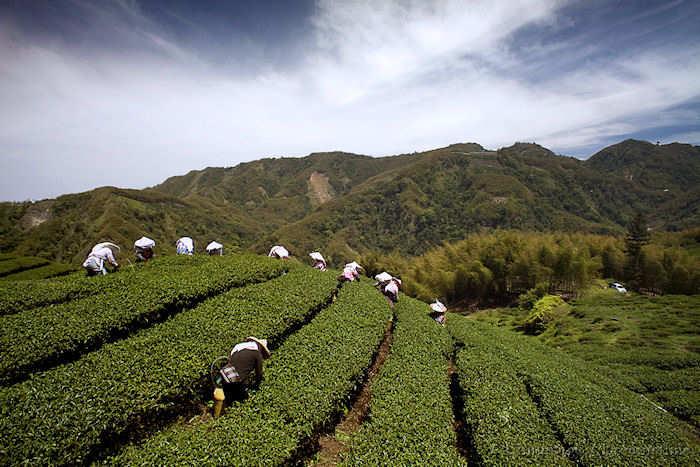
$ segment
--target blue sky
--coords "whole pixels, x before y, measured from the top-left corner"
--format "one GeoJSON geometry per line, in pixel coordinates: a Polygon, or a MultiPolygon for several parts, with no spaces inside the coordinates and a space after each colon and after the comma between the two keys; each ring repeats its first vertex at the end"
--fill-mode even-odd
{"type": "Polygon", "coordinates": [[[140,188],[158,183],[167,177],[207,166],[227,166],[267,156],[301,156],[316,151],[340,150],[380,156],[428,149],[471,140],[494,149],[520,141],[535,141],[559,153],[585,158],[605,146],[629,137],[655,141],[700,144],[700,4],[697,0],[653,1],[551,0],[465,1],[265,1],[3,0],[0,9],[0,199],[37,199],[109,185],[140,188]]]}

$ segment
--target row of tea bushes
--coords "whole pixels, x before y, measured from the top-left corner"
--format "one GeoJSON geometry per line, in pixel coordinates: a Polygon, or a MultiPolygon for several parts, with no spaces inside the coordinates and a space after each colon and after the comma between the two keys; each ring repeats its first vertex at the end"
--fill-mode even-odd
{"type": "Polygon", "coordinates": [[[176,426],[155,436],[142,445],[129,448],[109,462],[118,465],[273,465],[296,464],[307,454],[317,433],[324,428],[333,425],[360,383],[381,341],[385,326],[391,315],[384,298],[367,284],[351,283],[344,286],[336,302],[322,312],[309,324],[290,336],[278,350],[274,352],[265,370],[265,378],[259,389],[243,402],[230,407],[223,417],[211,422],[192,426],[176,426]]]}
{"type": "Polygon", "coordinates": [[[113,274],[106,276],[100,276],[89,279],[82,274],[75,273],[68,276],[54,279],[25,281],[3,281],[0,285],[0,316],[13,314],[48,305],[55,305],[101,293],[117,282],[122,285],[126,274],[113,274]]]}
{"type": "MultiPolygon", "coordinates": [[[[48,305],[59,304],[98,294],[102,294],[115,290],[122,290],[126,287],[137,285],[145,277],[155,274],[162,274],[171,275],[177,273],[189,274],[193,273],[194,269],[214,260],[205,256],[169,256],[160,257],[146,263],[122,267],[120,272],[101,276],[87,277],[84,272],[79,272],[62,277],[44,280],[24,280],[20,273],[13,274],[0,283],[0,315],[4,315],[17,313],[48,305]]],[[[216,257],[217,262],[226,263],[237,258],[228,256],[220,258],[216,257]]],[[[63,266],[56,263],[25,272],[29,275],[42,269],[56,265],[63,266]]]]}
{"type": "MultiPolygon", "coordinates": [[[[479,350],[472,365],[478,367],[494,366],[501,369],[504,381],[515,377],[521,381],[541,417],[547,421],[565,449],[569,458],[585,465],[620,464],[635,465],[688,465],[699,461],[699,452],[690,442],[674,417],[659,410],[647,400],[598,373],[593,365],[546,346],[530,338],[457,316],[449,321],[450,330],[458,341],[479,350]]],[[[480,404],[479,398],[473,400],[468,392],[465,402],[465,411],[469,410],[469,404],[480,404]]],[[[498,446],[488,446],[489,450],[497,450],[508,439],[497,439],[498,446]]]]}
{"type": "Polygon", "coordinates": [[[448,370],[448,357],[451,352],[451,341],[446,329],[434,322],[428,315],[429,307],[424,303],[403,296],[396,307],[396,322],[391,352],[373,385],[369,416],[352,439],[350,451],[342,463],[348,465],[465,465],[466,461],[457,453],[448,370]]]}
{"type": "Polygon", "coordinates": [[[313,313],[329,302],[336,289],[335,277],[306,268],[293,271],[277,279],[231,291],[210,300],[165,322],[139,332],[127,339],[107,345],[74,362],[51,369],[14,386],[0,389],[0,464],[70,464],[83,463],[100,456],[104,449],[140,423],[157,423],[158,413],[176,410],[183,404],[198,399],[211,362],[219,355],[225,355],[235,343],[250,335],[268,338],[273,349],[289,332],[307,321],[313,313]]]}
{"type": "Polygon", "coordinates": [[[473,455],[484,465],[571,465],[564,448],[547,422],[539,413],[536,405],[531,399],[523,382],[509,360],[509,356],[494,346],[483,343],[482,335],[474,336],[479,330],[472,327],[472,323],[456,316],[450,316],[449,325],[460,349],[456,356],[459,385],[464,403],[463,416],[471,438],[473,455]]]}
{"type": "Polygon", "coordinates": [[[23,271],[47,265],[51,262],[43,258],[33,257],[15,257],[17,258],[6,259],[0,262],[0,277],[6,276],[23,271]]]}
{"type": "Polygon", "coordinates": [[[75,268],[69,265],[58,263],[51,263],[49,264],[18,272],[13,273],[2,278],[3,281],[17,281],[40,280],[60,276],[66,275],[76,270],[75,268]]]}
{"type": "Polygon", "coordinates": [[[233,287],[267,280],[284,272],[285,265],[278,261],[250,255],[211,259],[197,267],[148,269],[133,278],[110,288],[107,292],[54,306],[38,308],[21,313],[0,317],[0,382],[6,384],[20,380],[33,371],[45,369],[98,347],[103,344],[150,325],[191,307],[207,298],[221,293],[233,287]]]}

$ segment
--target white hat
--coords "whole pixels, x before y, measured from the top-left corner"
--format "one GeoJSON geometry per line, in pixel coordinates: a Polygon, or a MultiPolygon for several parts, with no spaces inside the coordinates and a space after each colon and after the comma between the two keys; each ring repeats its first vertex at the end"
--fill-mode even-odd
{"type": "Polygon", "coordinates": [[[309,255],[311,258],[317,261],[321,261],[325,263],[325,260],[320,252],[311,252],[309,255]]]}
{"type": "Polygon", "coordinates": [[[375,279],[376,280],[380,282],[384,282],[388,281],[392,279],[392,276],[386,272],[381,272],[383,273],[378,274],[374,277],[375,279]]]}
{"type": "Polygon", "coordinates": [[[434,311],[440,313],[445,313],[447,310],[446,306],[436,299],[435,302],[430,305],[430,308],[434,311]]]}
{"type": "Polygon", "coordinates": [[[270,356],[272,354],[271,353],[267,346],[267,339],[259,339],[255,337],[251,336],[250,336],[246,338],[246,341],[255,342],[257,343],[260,349],[266,358],[270,356]]]}
{"type": "Polygon", "coordinates": [[[277,256],[281,258],[287,257],[289,256],[289,252],[284,246],[278,245],[274,245],[271,249],[268,255],[270,257],[277,255],[277,256]]]}
{"type": "Polygon", "coordinates": [[[357,269],[364,269],[362,266],[357,263],[357,262],[354,261],[345,265],[346,268],[357,269]]]}
{"type": "Polygon", "coordinates": [[[106,248],[110,248],[114,254],[118,253],[120,251],[120,247],[117,245],[113,243],[109,242],[102,242],[97,244],[92,248],[91,252],[96,252],[96,251],[106,247],[106,248]]]}
{"type": "Polygon", "coordinates": [[[140,248],[151,248],[155,246],[156,242],[153,240],[147,237],[144,236],[135,241],[134,246],[140,248]]]}
{"type": "Polygon", "coordinates": [[[207,251],[217,250],[223,248],[223,245],[215,241],[213,241],[207,245],[206,250],[207,251]]]}

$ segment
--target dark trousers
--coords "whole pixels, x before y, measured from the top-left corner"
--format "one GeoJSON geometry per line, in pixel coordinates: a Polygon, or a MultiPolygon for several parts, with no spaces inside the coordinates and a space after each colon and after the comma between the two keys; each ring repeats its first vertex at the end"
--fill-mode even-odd
{"type": "Polygon", "coordinates": [[[227,383],[223,385],[224,395],[225,393],[226,402],[230,404],[230,403],[238,401],[242,401],[246,399],[248,395],[246,385],[240,382],[238,383],[227,383]]]}

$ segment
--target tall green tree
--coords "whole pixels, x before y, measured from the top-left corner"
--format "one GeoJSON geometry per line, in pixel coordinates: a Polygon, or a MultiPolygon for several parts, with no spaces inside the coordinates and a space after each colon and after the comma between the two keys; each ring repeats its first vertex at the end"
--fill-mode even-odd
{"type": "Polygon", "coordinates": [[[632,287],[638,288],[641,286],[643,273],[642,257],[642,248],[649,243],[650,237],[645,217],[639,212],[629,225],[627,234],[625,238],[625,251],[626,257],[625,274],[632,287]]]}

